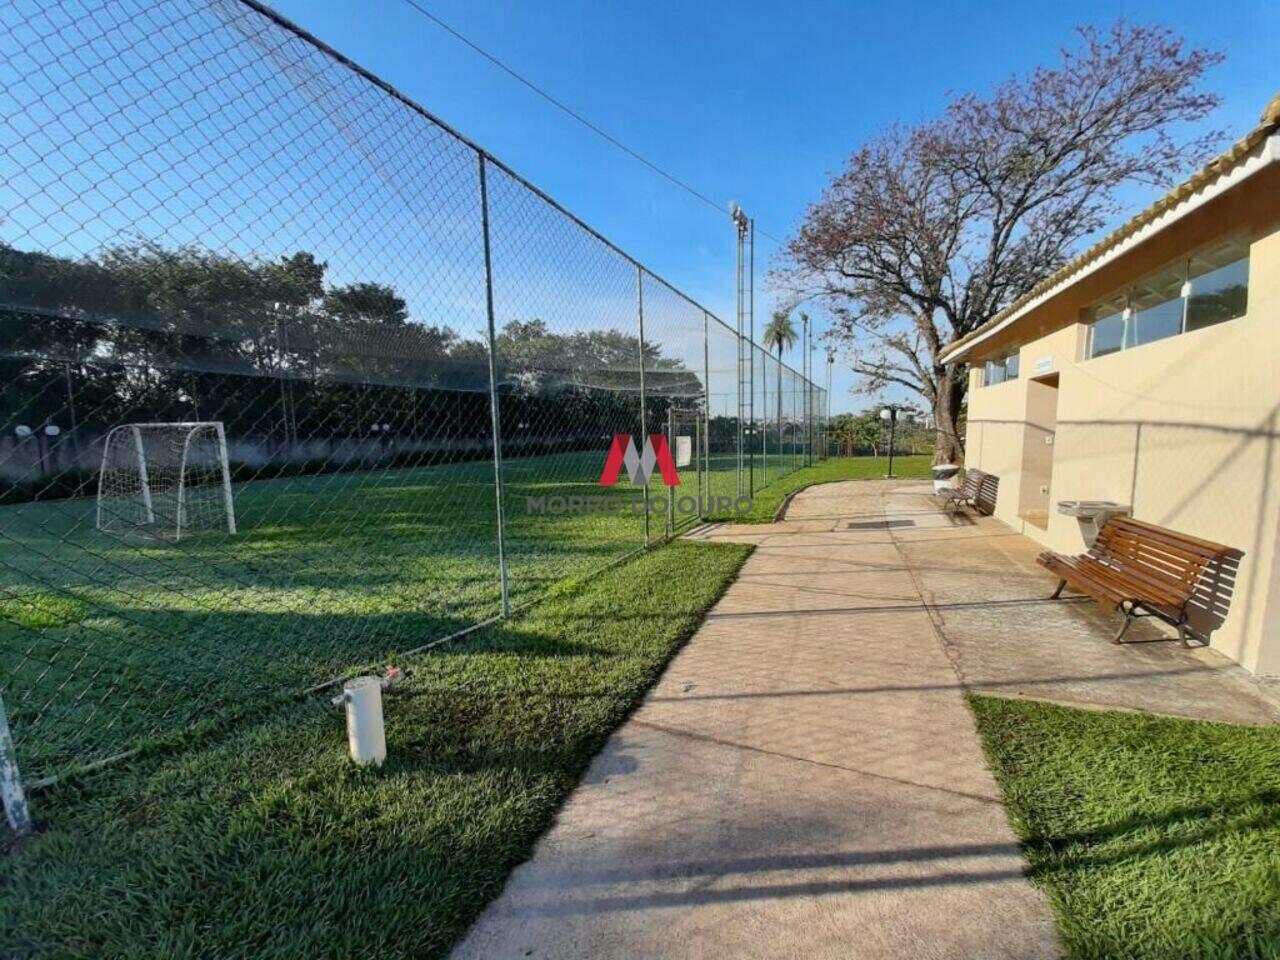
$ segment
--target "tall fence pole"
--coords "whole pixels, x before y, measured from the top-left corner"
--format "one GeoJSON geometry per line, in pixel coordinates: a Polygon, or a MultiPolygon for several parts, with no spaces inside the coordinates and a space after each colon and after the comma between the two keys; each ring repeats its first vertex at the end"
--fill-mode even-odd
{"type": "MultiPolygon", "coordinates": [[[[639,341],[639,374],[641,445],[648,442],[647,413],[647,399],[645,385],[645,340],[644,329],[643,268],[636,265],[637,312],[639,341]]],[[[647,548],[650,544],[649,477],[646,478],[643,490],[644,522],[644,541],[647,548]]]]}
{"type": "MultiPolygon", "coordinates": [[[[667,536],[674,536],[676,525],[676,487],[667,487],[666,493],[668,520],[667,536]]],[[[677,443],[676,436],[675,405],[668,397],[667,426],[667,431],[669,450],[674,456],[677,443]]]]}
{"type": "Polygon", "coordinates": [[[761,381],[762,391],[761,441],[762,459],[762,471],[763,485],[767,486],[770,482],[768,447],[767,441],[769,410],[767,380],[767,372],[768,368],[767,355],[762,355],[761,360],[762,377],[761,381]]]}
{"type": "Polygon", "coordinates": [[[701,517],[710,511],[703,505],[711,499],[710,431],[712,404],[712,398],[709,356],[709,313],[704,309],[703,314],[704,376],[704,387],[705,399],[703,415],[704,419],[703,444],[702,452],[704,467],[706,474],[706,486],[707,501],[700,502],[699,508],[701,517]]]}
{"type": "Polygon", "coordinates": [[[754,332],[754,218],[747,220],[748,228],[748,337],[750,397],[748,414],[751,442],[748,464],[749,482],[749,496],[754,497],[755,488],[754,463],[754,456],[756,444],[756,423],[754,415],[755,384],[754,375],[755,346],[754,332]]]}
{"type": "Polygon", "coordinates": [[[700,462],[703,439],[703,417],[695,411],[694,422],[694,437],[693,462],[695,466],[697,485],[697,497],[696,516],[701,520],[704,494],[704,486],[707,478],[700,466],[700,462]]]}
{"type": "Polygon", "coordinates": [[[500,576],[502,616],[507,618],[510,613],[509,576],[506,554],[501,437],[501,422],[499,406],[496,349],[496,335],[489,209],[487,186],[486,157],[481,151],[478,156],[480,200],[481,204],[487,327],[489,386],[493,451],[497,546],[500,576]]]}
{"type": "Polygon", "coordinates": [[[737,344],[737,369],[736,373],[737,387],[737,419],[736,442],[737,477],[736,494],[741,495],[744,489],[744,421],[745,407],[743,385],[745,367],[744,356],[744,315],[745,311],[744,294],[744,235],[741,221],[736,220],[737,228],[736,257],[736,301],[735,305],[737,344]]]}
{"type": "Polygon", "coordinates": [[[808,466],[807,450],[809,437],[808,404],[807,391],[808,385],[809,318],[806,314],[802,319],[801,393],[799,398],[801,402],[800,416],[802,417],[804,426],[804,454],[802,458],[802,465],[808,466]]]}
{"type": "Polygon", "coordinates": [[[32,824],[22,784],[16,757],[16,750],[9,727],[2,697],[0,697],[0,794],[7,820],[12,831],[19,836],[30,832],[32,824]]]}

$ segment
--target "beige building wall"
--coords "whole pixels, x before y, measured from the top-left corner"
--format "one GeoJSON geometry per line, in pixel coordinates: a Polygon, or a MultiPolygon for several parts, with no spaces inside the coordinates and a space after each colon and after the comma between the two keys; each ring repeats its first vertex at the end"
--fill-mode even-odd
{"type": "MultiPolygon", "coordinates": [[[[1058,551],[1081,552],[1085,546],[1076,520],[1057,513],[1054,505],[1061,499],[1108,499],[1131,505],[1134,517],[1244,550],[1226,617],[1211,635],[1212,645],[1258,673],[1280,674],[1280,564],[1276,555],[1280,511],[1280,233],[1275,224],[1251,235],[1248,314],[1242,318],[1098,358],[1083,361],[1085,329],[1081,304],[1046,304],[1045,312],[1072,309],[1067,325],[1020,347],[1021,379],[987,388],[970,383],[966,463],[1001,477],[995,516],[1058,551]],[[1046,499],[1039,490],[1047,432],[1053,432],[1047,523],[1034,515],[1046,499]],[[1034,380],[1057,376],[1057,392],[1034,380]]],[[[1138,279],[1139,257],[1128,279],[1138,279]]]]}

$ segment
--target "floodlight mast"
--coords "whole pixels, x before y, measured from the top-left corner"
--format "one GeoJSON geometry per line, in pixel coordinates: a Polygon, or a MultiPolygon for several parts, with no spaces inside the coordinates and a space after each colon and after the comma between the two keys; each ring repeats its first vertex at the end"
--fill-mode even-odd
{"type": "MultiPolygon", "coordinates": [[[[737,493],[743,495],[745,418],[749,415],[753,416],[754,384],[753,369],[754,358],[753,285],[753,223],[736,201],[730,203],[730,215],[736,229],[736,331],[738,339],[737,438],[737,493]],[[749,323],[751,328],[744,338],[744,327],[749,323]],[[744,371],[749,375],[744,392],[744,371]],[[752,275],[748,281],[748,268],[752,275]]],[[[748,473],[753,465],[753,459],[747,458],[748,473]]]]}

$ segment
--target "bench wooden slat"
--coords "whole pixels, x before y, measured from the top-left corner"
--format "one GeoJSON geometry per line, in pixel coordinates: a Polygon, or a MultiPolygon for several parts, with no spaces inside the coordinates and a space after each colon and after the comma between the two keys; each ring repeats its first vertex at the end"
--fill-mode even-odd
{"type": "Polygon", "coordinates": [[[1158,545],[1147,542],[1131,534],[1118,534],[1104,539],[1100,537],[1102,546],[1108,553],[1125,555],[1163,565],[1177,576],[1182,576],[1192,567],[1197,568],[1201,567],[1210,560],[1198,553],[1178,550],[1164,545],[1158,545]]]}
{"type": "Polygon", "coordinates": [[[1176,606],[1180,605],[1189,597],[1190,591],[1171,588],[1167,585],[1128,565],[1118,566],[1098,562],[1085,568],[1085,572],[1116,586],[1117,590],[1127,598],[1136,593],[1149,595],[1162,602],[1176,606]]]}
{"type": "Polygon", "coordinates": [[[1101,562],[1093,558],[1061,558],[1054,555],[1057,564],[1042,564],[1054,570],[1058,565],[1071,572],[1073,577],[1087,578],[1106,588],[1110,596],[1118,600],[1130,599],[1134,594],[1144,594],[1165,605],[1179,606],[1187,599],[1185,594],[1167,589],[1164,585],[1145,578],[1141,571],[1128,568],[1118,568],[1101,562]]]}
{"type": "Polygon", "coordinates": [[[1176,596],[1190,595],[1199,579],[1205,564],[1198,561],[1179,565],[1167,562],[1163,559],[1139,552],[1113,551],[1106,555],[1103,561],[1114,565],[1139,579],[1176,596]]]}
{"type": "Polygon", "coordinates": [[[1200,538],[1184,534],[1146,522],[1127,517],[1113,517],[1107,525],[1115,524],[1117,529],[1133,531],[1150,541],[1196,551],[1209,560],[1226,557],[1239,559],[1244,554],[1240,550],[1200,538]]]}
{"type": "Polygon", "coordinates": [[[1067,580],[1076,588],[1113,609],[1119,606],[1125,599],[1124,594],[1091,577],[1075,563],[1073,558],[1055,554],[1041,556],[1040,562],[1061,578],[1067,580]]]}

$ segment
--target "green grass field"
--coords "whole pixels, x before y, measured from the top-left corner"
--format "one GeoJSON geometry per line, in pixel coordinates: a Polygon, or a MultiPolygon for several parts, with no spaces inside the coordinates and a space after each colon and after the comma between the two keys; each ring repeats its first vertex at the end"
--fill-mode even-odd
{"type": "Polygon", "coordinates": [[[1014,824],[1026,848],[1032,878],[1052,900],[1071,960],[1229,960],[1280,957],[1280,730],[1059,707],[1041,703],[975,696],[970,698],[986,748],[1014,824]]]}
{"type": "Polygon", "coordinates": [[[342,715],[317,697],[293,703],[167,754],[149,755],[39,791],[32,799],[41,829],[0,857],[0,953],[7,958],[261,958],[442,957],[529,852],[610,732],[623,720],[740,569],[749,547],[676,541],[636,557],[468,639],[402,661],[409,679],[385,700],[389,760],[380,770],[355,768],[347,759],[342,715]]]}
{"type": "MultiPolygon", "coordinates": [[[[177,543],[99,532],[92,498],[0,507],[0,656],[7,668],[2,689],[25,778],[33,780],[268,706],[282,697],[472,626],[500,613],[501,601],[492,465],[486,460],[419,468],[375,470],[254,481],[234,485],[239,534],[198,530],[177,543]]],[[[525,498],[635,495],[625,480],[612,492],[598,486],[603,454],[593,451],[511,459],[504,464],[506,537],[511,603],[518,607],[583,578],[644,546],[645,518],[628,513],[530,515],[525,498]]],[[[736,457],[716,454],[709,473],[683,469],[681,495],[734,493],[736,457]]],[[[668,534],[666,515],[650,514],[651,539],[668,534]]],[[[679,514],[678,529],[697,521],[697,514],[679,514]]],[[[666,495],[655,476],[650,496],[666,495]]]]}

